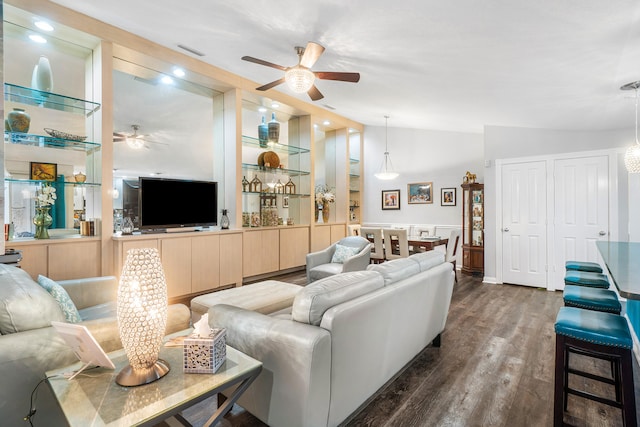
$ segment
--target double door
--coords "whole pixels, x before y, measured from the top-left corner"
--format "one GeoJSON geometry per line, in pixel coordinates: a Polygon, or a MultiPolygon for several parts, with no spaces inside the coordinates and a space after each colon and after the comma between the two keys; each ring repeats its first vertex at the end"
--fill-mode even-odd
{"type": "Polygon", "coordinates": [[[563,289],[564,266],[565,260],[599,261],[595,241],[607,239],[609,230],[609,156],[604,155],[588,156],[536,161],[514,162],[501,166],[501,229],[502,265],[501,274],[502,282],[554,289],[563,289]]]}

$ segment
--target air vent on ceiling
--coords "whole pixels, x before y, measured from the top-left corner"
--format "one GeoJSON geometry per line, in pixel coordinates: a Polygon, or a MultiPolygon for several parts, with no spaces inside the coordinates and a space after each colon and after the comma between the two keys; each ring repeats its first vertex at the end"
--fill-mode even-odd
{"type": "Polygon", "coordinates": [[[205,54],[199,51],[181,44],[178,44],[178,47],[184,50],[193,54],[201,57],[205,56],[205,54]]]}
{"type": "Polygon", "coordinates": [[[323,106],[331,110],[335,110],[336,108],[332,106],[327,104],[323,104],[323,106]]]}

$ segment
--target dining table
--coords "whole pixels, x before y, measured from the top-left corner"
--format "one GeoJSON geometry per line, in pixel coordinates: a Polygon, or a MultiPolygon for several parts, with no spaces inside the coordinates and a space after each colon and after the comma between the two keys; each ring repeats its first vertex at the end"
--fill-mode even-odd
{"type": "Polygon", "coordinates": [[[414,248],[414,251],[418,247],[422,248],[426,251],[433,250],[436,246],[443,245],[447,245],[448,241],[448,238],[443,238],[439,236],[427,236],[423,237],[419,236],[408,236],[407,238],[409,246],[414,248]]]}

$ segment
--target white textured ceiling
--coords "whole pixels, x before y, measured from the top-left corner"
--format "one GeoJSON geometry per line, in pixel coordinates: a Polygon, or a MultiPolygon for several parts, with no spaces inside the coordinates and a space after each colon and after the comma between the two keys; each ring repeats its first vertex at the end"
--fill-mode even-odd
{"type": "MultiPolygon", "coordinates": [[[[313,69],[317,71],[356,71],[362,74],[358,84],[327,81],[318,81],[318,87],[326,97],[317,104],[333,106],[336,113],[368,125],[384,126],[384,115],[390,115],[389,126],[471,132],[482,132],[483,126],[489,125],[578,130],[600,130],[633,127],[633,100],[618,88],[623,84],[640,79],[640,0],[489,0],[485,1],[399,0],[192,0],[179,2],[166,0],[143,1],[117,0],[94,2],[83,0],[55,0],[55,2],[181,52],[177,45],[183,44],[206,54],[202,60],[264,85],[282,76],[278,70],[242,61],[244,54],[286,66],[294,65],[298,61],[293,47],[314,40],[327,48],[313,69]]],[[[290,93],[284,84],[276,89],[290,93]]]]}

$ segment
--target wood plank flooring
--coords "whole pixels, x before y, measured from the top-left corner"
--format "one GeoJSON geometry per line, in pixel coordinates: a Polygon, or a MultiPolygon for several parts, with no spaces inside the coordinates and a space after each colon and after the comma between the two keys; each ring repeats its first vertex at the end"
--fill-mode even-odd
{"type": "MultiPolygon", "coordinates": [[[[479,278],[459,275],[459,281],[455,286],[446,328],[442,335],[441,348],[427,347],[396,377],[381,390],[355,415],[343,424],[348,427],[359,426],[552,426],[555,333],[553,326],[557,312],[563,303],[561,293],[521,286],[483,284],[479,278]]],[[[569,410],[565,415],[565,422],[575,426],[622,426],[621,410],[573,396],[569,396],[569,410]]],[[[263,423],[237,405],[220,425],[227,427],[265,427],[263,423]]],[[[572,355],[572,364],[606,375],[610,372],[608,363],[572,355]]],[[[185,415],[196,425],[200,425],[215,403],[215,399],[210,399],[190,409],[185,415]]],[[[572,376],[570,381],[573,387],[584,387],[591,392],[613,394],[613,388],[572,376]]],[[[304,272],[279,277],[275,279],[294,283],[304,283],[304,272]]],[[[640,383],[636,363],[634,374],[637,397],[640,383]]]]}

